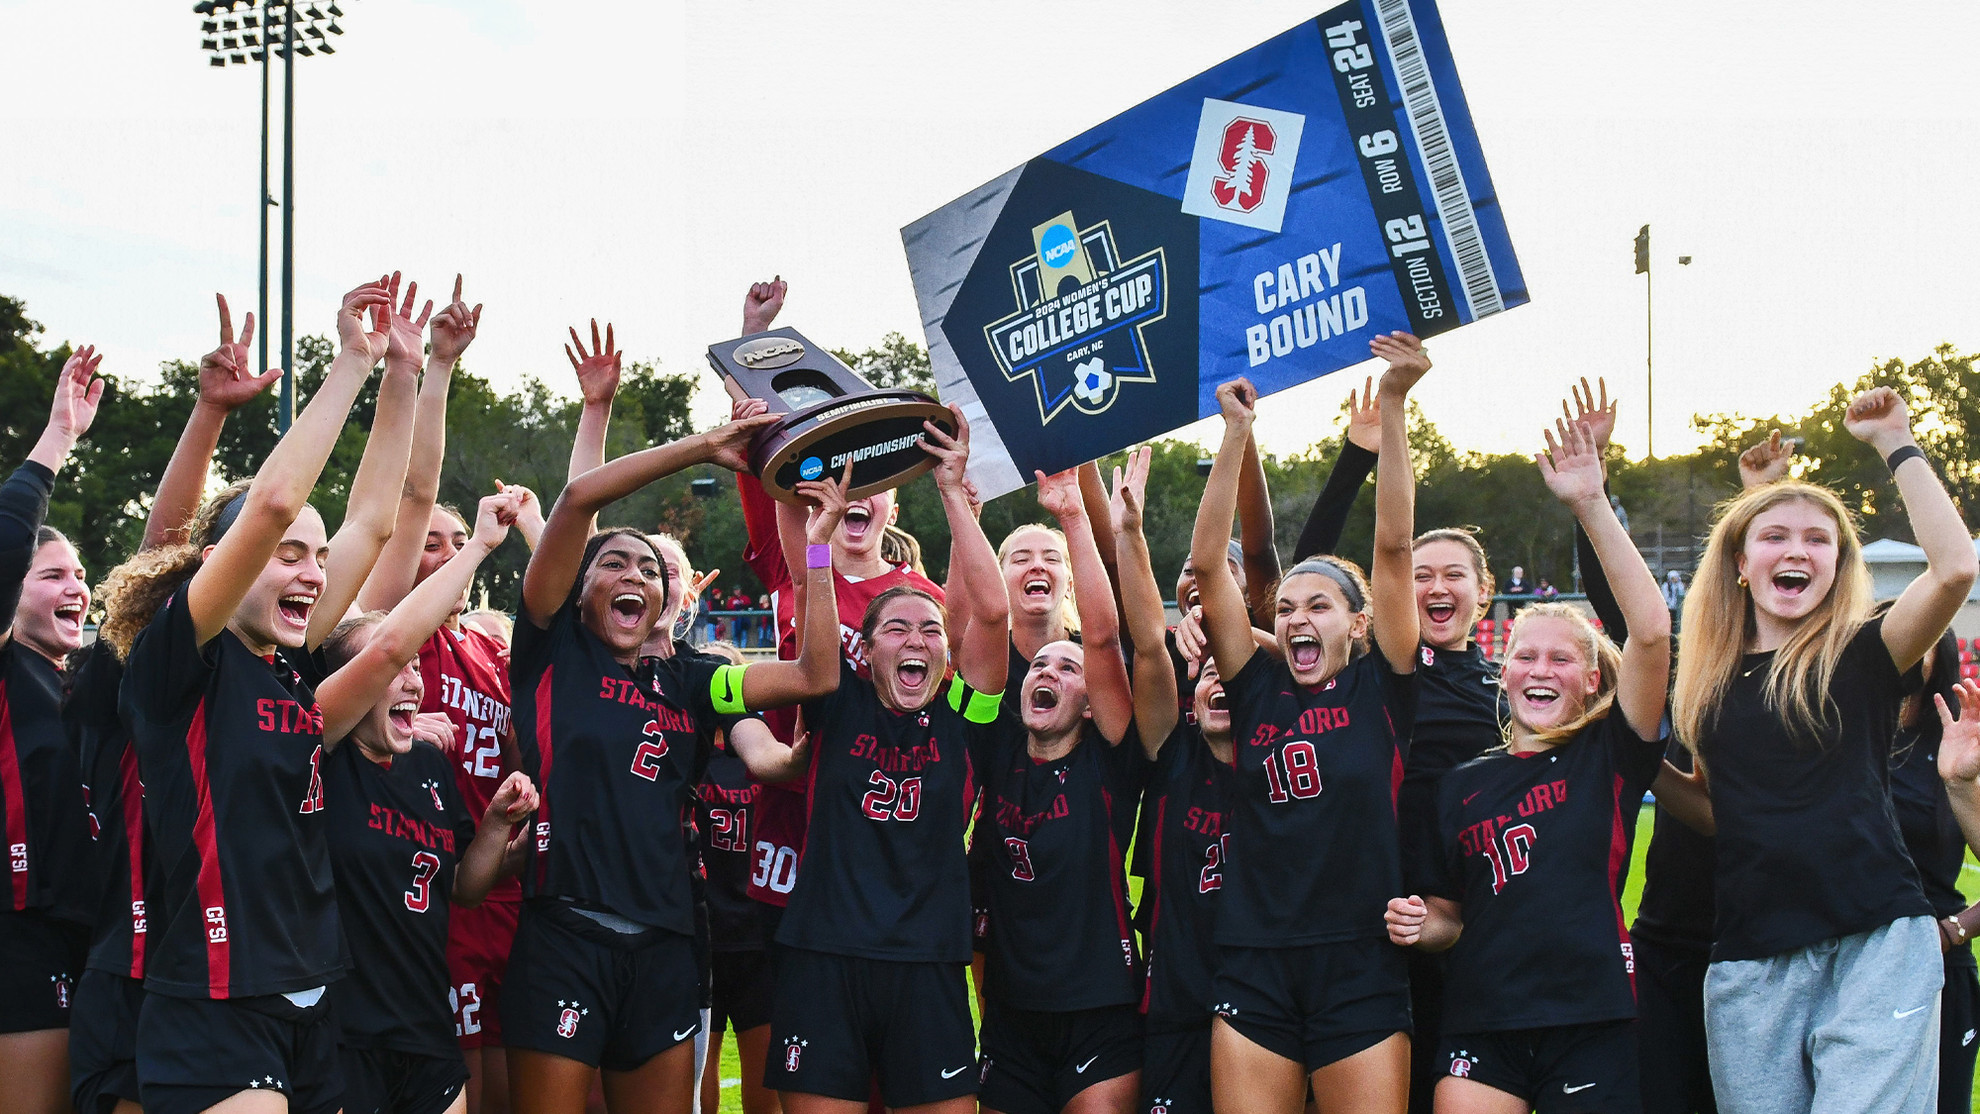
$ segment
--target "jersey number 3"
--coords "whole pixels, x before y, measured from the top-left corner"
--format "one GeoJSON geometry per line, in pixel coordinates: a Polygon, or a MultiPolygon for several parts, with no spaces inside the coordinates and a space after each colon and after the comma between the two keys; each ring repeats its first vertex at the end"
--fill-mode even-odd
{"type": "Polygon", "coordinates": [[[431,904],[431,881],[442,865],[440,861],[433,853],[423,851],[415,854],[413,861],[413,887],[403,895],[406,908],[414,913],[425,913],[431,904]]]}

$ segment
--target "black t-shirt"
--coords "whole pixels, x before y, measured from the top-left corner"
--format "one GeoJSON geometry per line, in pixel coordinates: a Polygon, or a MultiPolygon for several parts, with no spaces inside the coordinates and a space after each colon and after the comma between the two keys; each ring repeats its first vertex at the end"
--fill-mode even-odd
{"type": "Polygon", "coordinates": [[[783,945],[865,958],[915,962],[968,962],[971,955],[971,909],[964,837],[988,737],[1001,697],[978,693],[956,676],[919,712],[897,713],[883,706],[872,683],[843,662],[837,691],[803,706],[803,718],[812,739],[811,810],[803,859],[776,940],[783,945]]]}
{"type": "Polygon", "coordinates": [[[1210,1020],[1211,987],[1217,959],[1213,935],[1216,899],[1223,884],[1226,807],[1233,774],[1231,767],[1216,760],[1196,726],[1179,722],[1158,754],[1143,806],[1148,818],[1148,880],[1142,907],[1150,911],[1144,931],[1148,946],[1148,968],[1144,1007],[1150,1032],[1200,1028],[1210,1020]]]}
{"type": "MultiPolygon", "coordinates": [[[[1905,848],[1920,876],[1923,891],[1936,916],[1945,917],[1961,913],[1968,905],[1958,886],[1967,846],[1936,764],[1941,732],[1935,707],[1929,705],[1922,710],[1927,730],[1900,729],[1893,752],[1891,771],[1891,794],[1905,848]]],[[[1947,953],[1954,963],[1971,968],[1975,962],[1970,943],[1947,953]]]]}
{"type": "MultiPolygon", "coordinates": [[[[1631,935],[1647,942],[1699,952],[1710,951],[1714,928],[1713,880],[1716,863],[1716,844],[1712,837],[1696,832],[1659,804],[1654,807],[1652,833],[1645,853],[1642,894],[1631,935]]],[[[1684,771],[1691,770],[1691,754],[1675,741],[1667,749],[1665,758],[1684,771]]]]}
{"type": "Polygon", "coordinates": [[[1415,675],[1394,673],[1378,651],[1369,652],[1314,691],[1297,683],[1285,663],[1260,651],[1225,686],[1232,714],[1235,768],[1226,879],[1218,907],[1216,942],[1232,946],[1283,947],[1385,937],[1385,903],[1402,890],[1395,798],[1402,779],[1415,702],[1415,675]]]}
{"type": "Polygon", "coordinates": [[[1889,765],[1900,700],[1921,683],[1916,666],[1901,676],[1881,638],[1881,619],[1872,619],[1856,632],[1841,655],[1827,696],[1831,726],[1820,741],[1796,741],[1761,696],[1773,654],[1748,654],[1741,662],[1716,723],[1699,745],[1708,767],[1717,834],[1716,927],[1713,961],[1765,958],[1831,938],[1863,933],[1904,917],[1932,915],[1916,871],[1904,849],[1889,791],[1889,765]]]}
{"type": "Polygon", "coordinates": [[[1620,906],[1640,799],[1659,768],[1663,744],[1638,738],[1617,710],[1567,741],[1546,751],[1523,754],[1494,750],[1449,772],[1439,790],[1440,854],[1432,854],[1423,871],[1427,893],[1461,902],[1464,929],[1450,955],[1445,997],[1445,1032],[1528,1029],[1628,1018],[1635,1016],[1633,953],[1620,906]]]}
{"type": "Polygon", "coordinates": [[[1444,650],[1425,645],[1419,647],[1417,666],[1417,701],[1402,785],[1396,801],[1406,887],[1416,889],[1422,885],[1414,875],[1415,865],[1437,847],[1437,786],[1448,771],[1501,743],[1499,728],[1501,699],[1498,664],[1487,659],[1475,643],[1462,650],[1444,650]]]}
{"type": "Polygon", "coordinates": [[[137,747],[153,858],[159,874],[146,954],[146,990],[181,997],[238,998],[308,990],[335,980],[347,967],[337,908],[322,777],[322,717],[311,688],[282,661],[258,657],[226,628],[204,645],[197,644],[185,590],[181,588],[138,636],[127,661],[120,699],[137,747]]]}
{"type": "Polygon", "coordinates": [[[144,793],[136,751],[117,706],[124,670],[109,643],[100,639],[90,647],[81,666],[74,671],[62,713],[64,725],[84,772],[90,836],[93,841],[92,873],[95,895],[89,968],[142,980],[149,925],[146,879],[149,867],[144,821],[144,793]]]}
{"type": "Polygon", "coordinates": [[[696,819],[706,880],[705,897],[708,908],[711,946],[714,951],[750,951],[765,948],[767,941],[762,904],[749,898],[747,893],[752,867],[751,837],[755,804],[764,786],[751,780],[743,760],[725,745],[714,748],[697,792],[696,819]]]}
{"type": "Polygon", "coordinates": [[[584,626],[574,603],[563,606],[542,631],[527,621],[517,624],[511,658],[514,727],[523,767],[540,790],[532,860],[523,870],[526,897],[554,897],[688,937],[695,934],[695,902],[689,878],[697,862],[690,844],[694,787],[700,782],[716,728],[731,728],[741,707],[739,691],[724,695],[711,690],[736,676],[717,659],[699,655],[641,659],[638,670],[628,669],[584,626]],[[730,711],[718,711],[718,697],[730,711]]]}
{"type": "Polygon", "coordinates": [[[1020,719],[1008,706],[997,722],[983,768],[983,835],[989,835],[986,879],[989,914],[986,980],[989,995],[1010,1009],[1063,1012],[1138,1002],[1142,989],[1142,973],[1129,910],[1124,860],[1149,764],[1134,734],[1112,747],[1088,719],[1071,751],[1055,760],[1040,763],[1028,753],[1028,735],[1020,719]]]}
{"type": "Polygon", "coordinates": [[[346,739],[324,762],[339,908],[352,958],[352,973],[332,989],[344,1045],[446,1057],[455,1055],[446,952],[450,901],[457,864],[474,837],[475,824],[462,803],[450,759],[431,744],[416,742],[408,753],[394,757],[388,767],[370,760],[356,742],[346,739]]]}

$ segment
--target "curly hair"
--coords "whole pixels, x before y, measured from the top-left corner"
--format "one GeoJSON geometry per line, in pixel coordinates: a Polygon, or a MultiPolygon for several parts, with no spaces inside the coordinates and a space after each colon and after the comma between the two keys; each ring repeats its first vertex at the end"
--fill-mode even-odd
{"type": "Polygon", "coordinates": [[[226,487],[203,504],[188,529],[188,541],[141,550],[112,570],[94,592],[106,610],[98,635],[110,644],[120,662],[126,659],[137,636],[178,588],[188,582],[203,564],[204,549],[216,543],[232,520],[224,521],[228,508],[248,491],[252,481],[242,480],[226,487]]]}

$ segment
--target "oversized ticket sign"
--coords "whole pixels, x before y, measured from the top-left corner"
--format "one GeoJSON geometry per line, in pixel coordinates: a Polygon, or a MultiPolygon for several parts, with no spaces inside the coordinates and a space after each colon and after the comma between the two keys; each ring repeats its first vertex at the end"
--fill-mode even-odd
{"type": "Polygon", "coordinates": [[[1243,375],[1267,395],[1368,359],[1370,338],[1398,328],[1425,338],[1529,300],[1433,0],[1350,0],[1093,128],[904,228],[903,238],[942,400],[960,403],[972,429],[971,478],[986,499],[1029,483],[1034,470],[1062,470],[1216,414],[1215,387],[1243,375]]]}

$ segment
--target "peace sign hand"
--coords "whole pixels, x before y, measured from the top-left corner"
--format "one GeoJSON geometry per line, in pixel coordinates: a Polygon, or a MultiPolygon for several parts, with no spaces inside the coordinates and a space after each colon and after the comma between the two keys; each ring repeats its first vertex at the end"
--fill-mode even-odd
{"type": "Polygon", "coordinates": [[[218,348],[202,357],[197,377],[199,401],[227,413],[257,397],[283,374],[282,369],[272,369],[257,377],[248,370],[253,366],[248,351],[255,332],[255,315],[248,312],[239,340],[235,340],[229,307],[224,295],[216,294],[220,324],[220,342],[218,348]]]}

